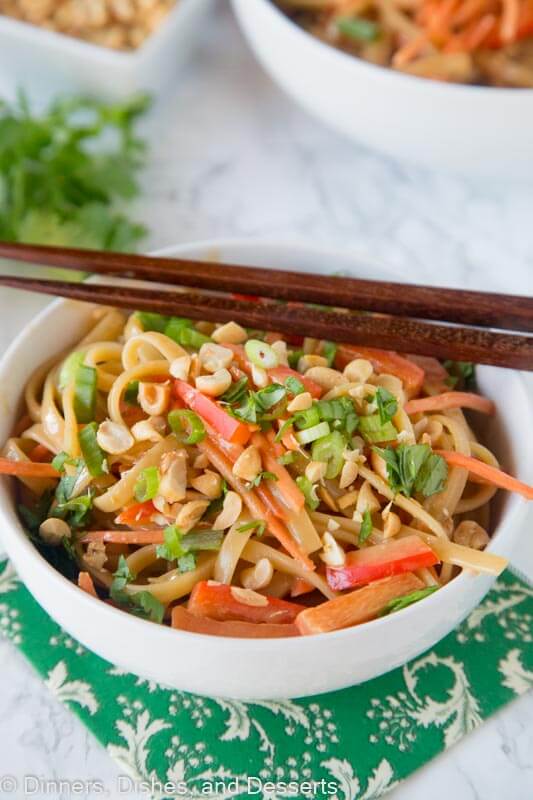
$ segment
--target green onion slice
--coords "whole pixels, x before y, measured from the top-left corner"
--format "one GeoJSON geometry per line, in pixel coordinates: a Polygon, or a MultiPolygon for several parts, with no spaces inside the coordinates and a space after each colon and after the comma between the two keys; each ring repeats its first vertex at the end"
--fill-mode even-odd
{"type": "Polygon", "coordinates": [[[83,365],[78,366],[74,382],[74,409],[77,421],[80,423],[88,423],[94,420],[96,399],[97,377],[96,369],[83,365]]]}
{"type": "Polygon", "coordinates": [[[278,356],[271,346],[265,342],[255,339],[249,339],[245,345],[245,351],[247,356],[251,363],[260,368],[267,369],[277,367],[279,363],[278,356]]]}
{"type": "Polygon", "coordinates": [[[191,410],[185,409],[174,409],[168,413],[168,421],[172,430],[183,443],[188,445],[192,445],[202,441],[205,437],[206,431],[204,424],[200,417],[196,413],[191,410]],[[185,431],[187,435],[183,436],[185,431]]]}
{"type": "Polygon", "coordinates": [[[135,497],[138,502],[145,502],[154,499],[158,493],[160,477],[157,467],[153,466],[143,469],[134,487],[134,493],[135,497]]]}
{"type": "Polygon", "coordinates": [[[308,444],[329,434],[330,432],[330,425],[326,422],[322,422],[312,427],[304,429],[295,434],[298,443],[303,445],[308,444]]]}
{"type": "Polygon", "coordinates": [[[310,428],[316,426],[321,420],[321,418],[317,404],[313,404],[310,408],[297,412],[294,416],[294,425],[300,430],[310,428]]]}
{"type": "Polygon", "coordinates": [[[344,437],[337,431],[333,431],[327,435],[314,441],[312,449],[312,460],[327,463],[325,477],[328,479],[333,479],[337,477],[341,471],[344,461],[343,454],[346,444],[344,437]]]}
{"type": "Polygon", "coordinates": [[[383,424],[379,414],[374,414],[369,416],[359,418],[359,430],[365,440],[372,443],[392,441],[396,440],[398,436],[398,432],[392,423],[389,421],[383,424]]]}
{"type": "Polygon", "coordinates": [[[184,549],[188,551],[219,550],[221,546],[224,536],[223,531],[206,530],[199,532],[191,532],[182,536],[181,540],[181,544],[184,549]]]}
{"type": "Polygon", "coordinates": [[[374,41],[380,36],[380,27],[376,22],[360,17],[343,17],[336,20],[336,25],[339,31],[345,36],[360,42],[369,42],[374,41]]]}
{"type": "Polygon", "coordinates": [[[107,463],[105,459],[105,454],[99,446],[97,440],[97,431],[98,427],[96,422],[91,422],[84,427],[79,433],[79,441],[84,460],[91,476],[98,477],[107,472],[107,463]]]}
{"type": "Polygon", "coordinates": [[[64,361],[59,374],[58,385],[60,391],[62,391],[71,383],[75,380],[79,368],[83,363],[85,356],[85,351],[73,351],[64,361]]]}

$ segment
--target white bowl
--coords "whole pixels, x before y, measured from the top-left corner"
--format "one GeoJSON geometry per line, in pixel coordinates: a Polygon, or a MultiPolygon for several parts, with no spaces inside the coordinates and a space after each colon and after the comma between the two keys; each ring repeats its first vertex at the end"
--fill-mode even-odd
{"type": "Polygon", "coordinates": [[[456,85],[409,76],[393,70],[373,65],[324,43],[300,28],[268,0],[231,0],[244,33],[257,57],[274,79],[299,103],[334,129],[358,141],[392,156],[434,168],[476,175],[527,178],[533,174],[533,90],[456,85]]]}
{"type": "MultiPolygon", "coordinates": [[[[5,478],[0,484],[0,530],[4,546],[25,584],[45,610],[76,639],[105,659],[139,675],[179,689],[207,695],[254,699],[294,697],[319,693],[366,681],[402,664],[427,649],[453,629],[480,601],[492,585],[492,577],[462,575],[427,599],[395,615],[352,628],[328,634],[291,639],[267,640],[226,639],[178,631],[139,619],[96,600],[73,585],[42,558],[24,533],[14,506],[11,484],[5,478]]],[[[53,302],[20,334],[0,363],[3,413],[0,418],[0,442],[7,438],[17,416],[24,384],[35,368],[66,345],[76,341],[87,310],[78,304],[60,300],[53,302]]],[[[293,246],[221,241],[173,248],[163,254],[186,254],[191,257],[315,272],[349,272],[359,277],[390,277],[381,267],[344,254],[293,246]]],[[[532,427],[532,412],[520,373],[481,367],[478,371],[479,386],[506,413],[497,416],[488,434],[505,467],[525,480],[533,478],[531,455],[524,442],[524,432],[532,427]]],[[[526,502],[516,495],[501,498],[491,551],[509,556],[520,534],[526,502]]]]}
{"type": "Polygon", "coordinates": [[[0,15],[0,92],[3,97],[13,98],[20,87],[24,90],[32,102],[39,105],[60,94],[80,93],[112,100],[122,99],[142,90],[156,95],[169,85],[180,66],[188,56],[204,18],[213,0],[177,0],[176,4],[158,28],[139,49],[129,52],[116,51],[0,15]]]}

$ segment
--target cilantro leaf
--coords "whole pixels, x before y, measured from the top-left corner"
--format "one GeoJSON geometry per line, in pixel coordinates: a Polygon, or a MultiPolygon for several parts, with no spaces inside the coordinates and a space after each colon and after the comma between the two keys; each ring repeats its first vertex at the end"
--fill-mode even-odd
{"type": "Polygon", "coordinates": [[[133,603],[132,611],[135,615],[143,617],[157,623],[162,623],[164,616],[165,607],[150,591],[142,591],[130,597],[130,603],[133,603]]]}
{"type": "Polygon", "coordinates": [[[476,384],[475,365],[470,362],[446,360],[443,364],[444,368],[448,371],[449,375],[445,382],[453,389],[459,384],[463,388],[471,390],[475,390],[476,384]]]}
{"type": "Polygon", "coordinates": [[[305,502],[308,508],[313,511],[319,506],[320,502],[316,492],[316,486],[305,476],[300,476],[296,478],[296,483],[298,487],[302,492],[305,498],[305,502]]]}
{"type": "Polygon", "coordinates": [[[134,594],[129,594],[125,591],[125,587],[134,580],[136,576],[130,570],[125,558],[122,554],[119,558],[118,567],[114,574],[112,583],[109,592],[111,598],[119,604],[127,606],[131,612],[138,616],[142,616],[155,622],[161,623],[163,619],[165,607],[161,602],[148,591],[137,592],[134,594]]]}
{"type": "Polygon", "coordinates": [[[396,413],[398,408],[397,399],[388,390],[379,386],[375,393],[374,398],[377,404],[378,411],[382,425],[384,425],[391,420],[396,413]]]}
{"type": "Polygon", "coordinates": [[[109,592],[111,599],[112,599],[119,603],[128,601],[129,597],[124,591],[125,587],[134,580],[135,576],[131,571],[124,556],[120,554],[117,569],[113,575],[113,580],[111,584],[109,592]]]}
{"type": "Polygon", "coordinates": [[[247,485],[250,488],[257,487],[264,480],[278,481],[278,477],[274,473],[267,471],[262,471],[251,481],[248,482],[247,485]]]}
{"type": "Polygon", "coordinates": [[[385,448],[373,447],[374,451],[386,461],[389,484],[393,492],[399,492],[409,497],[416,491],[427,497],[442,491],[448,475],[448,469],[445,460],[440,456],[432,452],[430,447],[424,443],[419,445],[401,445],[396,448],[389,447],[385,448]]]}

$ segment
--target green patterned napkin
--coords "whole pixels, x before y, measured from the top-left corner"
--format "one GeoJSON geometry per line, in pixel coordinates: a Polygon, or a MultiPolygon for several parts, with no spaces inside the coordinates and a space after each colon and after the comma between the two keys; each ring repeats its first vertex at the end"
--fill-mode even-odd
{"type": "Polygon", "coordinates": [[[251,703],[199,697],[159,686],[115,668],[83,648],[50,619],[21,584],[8,561],[0,566],[0,630],[18,646],[45,680],[50,690],[76,713],[128,775],[157,797],[215,798],[330,798],[334,800],[369,800],[376,798],[477,726],[504,704],[533,687],[533,589],[510,573],[504,574],[487,598],[460,627],[430,651],[404,667],[360,686],[305,700],[251,703]]]}

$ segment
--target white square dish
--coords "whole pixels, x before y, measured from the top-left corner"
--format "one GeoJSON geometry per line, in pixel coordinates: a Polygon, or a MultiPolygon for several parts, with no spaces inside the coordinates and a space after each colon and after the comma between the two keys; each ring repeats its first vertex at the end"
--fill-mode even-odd
{"type": "Polygon", "coordinates": [[[137,51],[116,51],[0,15],[0,96],[11,100],[19,89],[23,89],[31,101],[40,105],[57,94],[80,93],[116,101],[141,90],[155,95],[166,88],[188,56],[196,39],[197,34],[213,0],[177,0],[176,5],[159,27],[137,51]]]}

